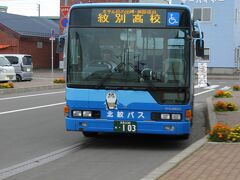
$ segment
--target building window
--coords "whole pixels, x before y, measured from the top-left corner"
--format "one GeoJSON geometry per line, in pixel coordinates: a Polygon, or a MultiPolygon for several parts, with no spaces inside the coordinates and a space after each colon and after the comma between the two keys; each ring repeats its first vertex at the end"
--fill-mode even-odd
{"type": "Polygon", "coordinates": [[[43,42],[37,42],[37,48],[43,48],[43,42]]]}
{"type": "Polygon", "coordinates": [[[204,48],[204,57],[199,57],[195,55],[195,61],[198,62],[210,62],[210,48],[204,48]]]}
{"type": "Polygon", "coordinates": [[[235,22],[237,25],[240,21],[240,9],[236,9],[235,12],[235,22]]]}
{"type": "Polygon", "coordinates": [[[212,13],[212,9],[210,8],[194,8],[193,11],[193,19],[196,20],[202,21],[205,22],[210,22],[211,20],[212,13]]]}

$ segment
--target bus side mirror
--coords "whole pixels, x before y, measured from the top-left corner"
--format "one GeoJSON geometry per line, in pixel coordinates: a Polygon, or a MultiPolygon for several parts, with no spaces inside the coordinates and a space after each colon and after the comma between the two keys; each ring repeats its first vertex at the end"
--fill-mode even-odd
{"type": "Polygon", "coordinates": [[[205,56],[204,55],[204,41],[199,39],[197,39],[196,42],[196,56],[201,57],[205,56]]]}
{"type": "MultiPolygon", "coordinates": [[[[192,37],[195,38],[200,38],[200,32],[198,31],[192,31],[192,37]]],[[[202,37],[201,37],[203,40],[204,36],[203,32],[202,31],[201,33],[202,37]]]]}
{"type": "Polygon", "coordinates": [[[57,44],[57,48],[56,52],[58,53],[62,53],[64,50],[65,38],[63,37],[59,37],[58,40],[57,44]]]}

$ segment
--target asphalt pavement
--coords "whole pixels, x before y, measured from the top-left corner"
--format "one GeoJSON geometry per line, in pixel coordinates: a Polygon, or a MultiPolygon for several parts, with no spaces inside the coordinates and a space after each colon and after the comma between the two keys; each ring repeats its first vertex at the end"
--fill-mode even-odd
{"type": "MultiPolygon", "coordinates": [[[[142,179],[147,180],[159,179],[160,180],[165,179],[169,180],[182,179],[188,179],[193,180],[197,179],[201,180],[206,179],[226,179],[230,180],[235,179],[237,180],[240,179],[240,156],[239,152],[240,148],[240,144],[236,143],[213,143],[207,142],[207,137],[204,137],[186,149],[181,153],[171,159],[165,163],[158,167],[142,179]]],[[[35,70],[32,81],[15,82],[15,87],[12,89],[1,89],[0,94],[6,94],[20,92],[36,91],[48,89],[63,88],[65,87],[65,84],[54,84],[53,82],[54,78],[63,77],[63,72],[60,70],[55,70],[53,74],[50,70],[35,70]]],[[[233,76],[208,76],[209,79],[220,79],[222,80],[227,79],[238,80],[239,77],[233,76]]],[[[207,108],[209,109],[209,117],[210,124],[214,124],[217,120],[211,117],[215,117],[211,108],[207,108]]],[[[212,101],[208,101],[208,106],[211,106],[212,101]]],[[[236,118],[240,121],[239,114],[236,118]]]]}

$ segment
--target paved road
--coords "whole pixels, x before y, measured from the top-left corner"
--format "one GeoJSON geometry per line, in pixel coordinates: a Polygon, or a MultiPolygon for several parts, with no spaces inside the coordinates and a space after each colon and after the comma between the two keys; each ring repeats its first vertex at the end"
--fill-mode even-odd
{"type": "MultiPolygon", "coordinates": [[[[11,177],[7,179],[25,180],[32,179],[37,180],[48,179],[55,180],[76,179],[91,180],[95,179],[100,180],[121,179],[139,179],[180,152],[192,143],[204,136],[206,121],[206,113],[205,98],[215,91],[202,88],[198,88],[196,93],[195,102],[195,115],[193,127],[193,132],[191,137],[188,141],[167,140],[157,136],[108,136],[104,135],[97,139],[87,139],[77,132],[66,132],[64,129],[63,113],[62,113],[64,98],[64,94],[63,90],[59,90],[55,94],[56,90],[41,92],[17,94],[12,94],[11,96],[19,96],[32,95],[32,96],[17,98],[11,98],[8,96],[1,96],[0,101],[0,169],[6,168],[14,165],[34,158],[75,144],[80,143],[75,150],[59,159],[33,169],[11,177]],[[53,105],[47,107],[45,105],[53,105]],[[38,107],[38,109],[30,109],[38,107]],[[19,110],[18,112],[12,110],[19,110]]],[[[221,84],[216,89],[235,83],[228,81],[221,84]]]]}

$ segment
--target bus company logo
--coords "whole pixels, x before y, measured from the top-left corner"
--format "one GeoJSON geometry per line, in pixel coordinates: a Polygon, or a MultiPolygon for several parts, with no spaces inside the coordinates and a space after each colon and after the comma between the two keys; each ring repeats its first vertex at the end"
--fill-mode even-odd
{"type": "Polygon", "coordinates": [[[107,93],[106,98],[106,108],[109,109],[117,109],[117,97],[114,91],[111,91],[107,93]]]}

